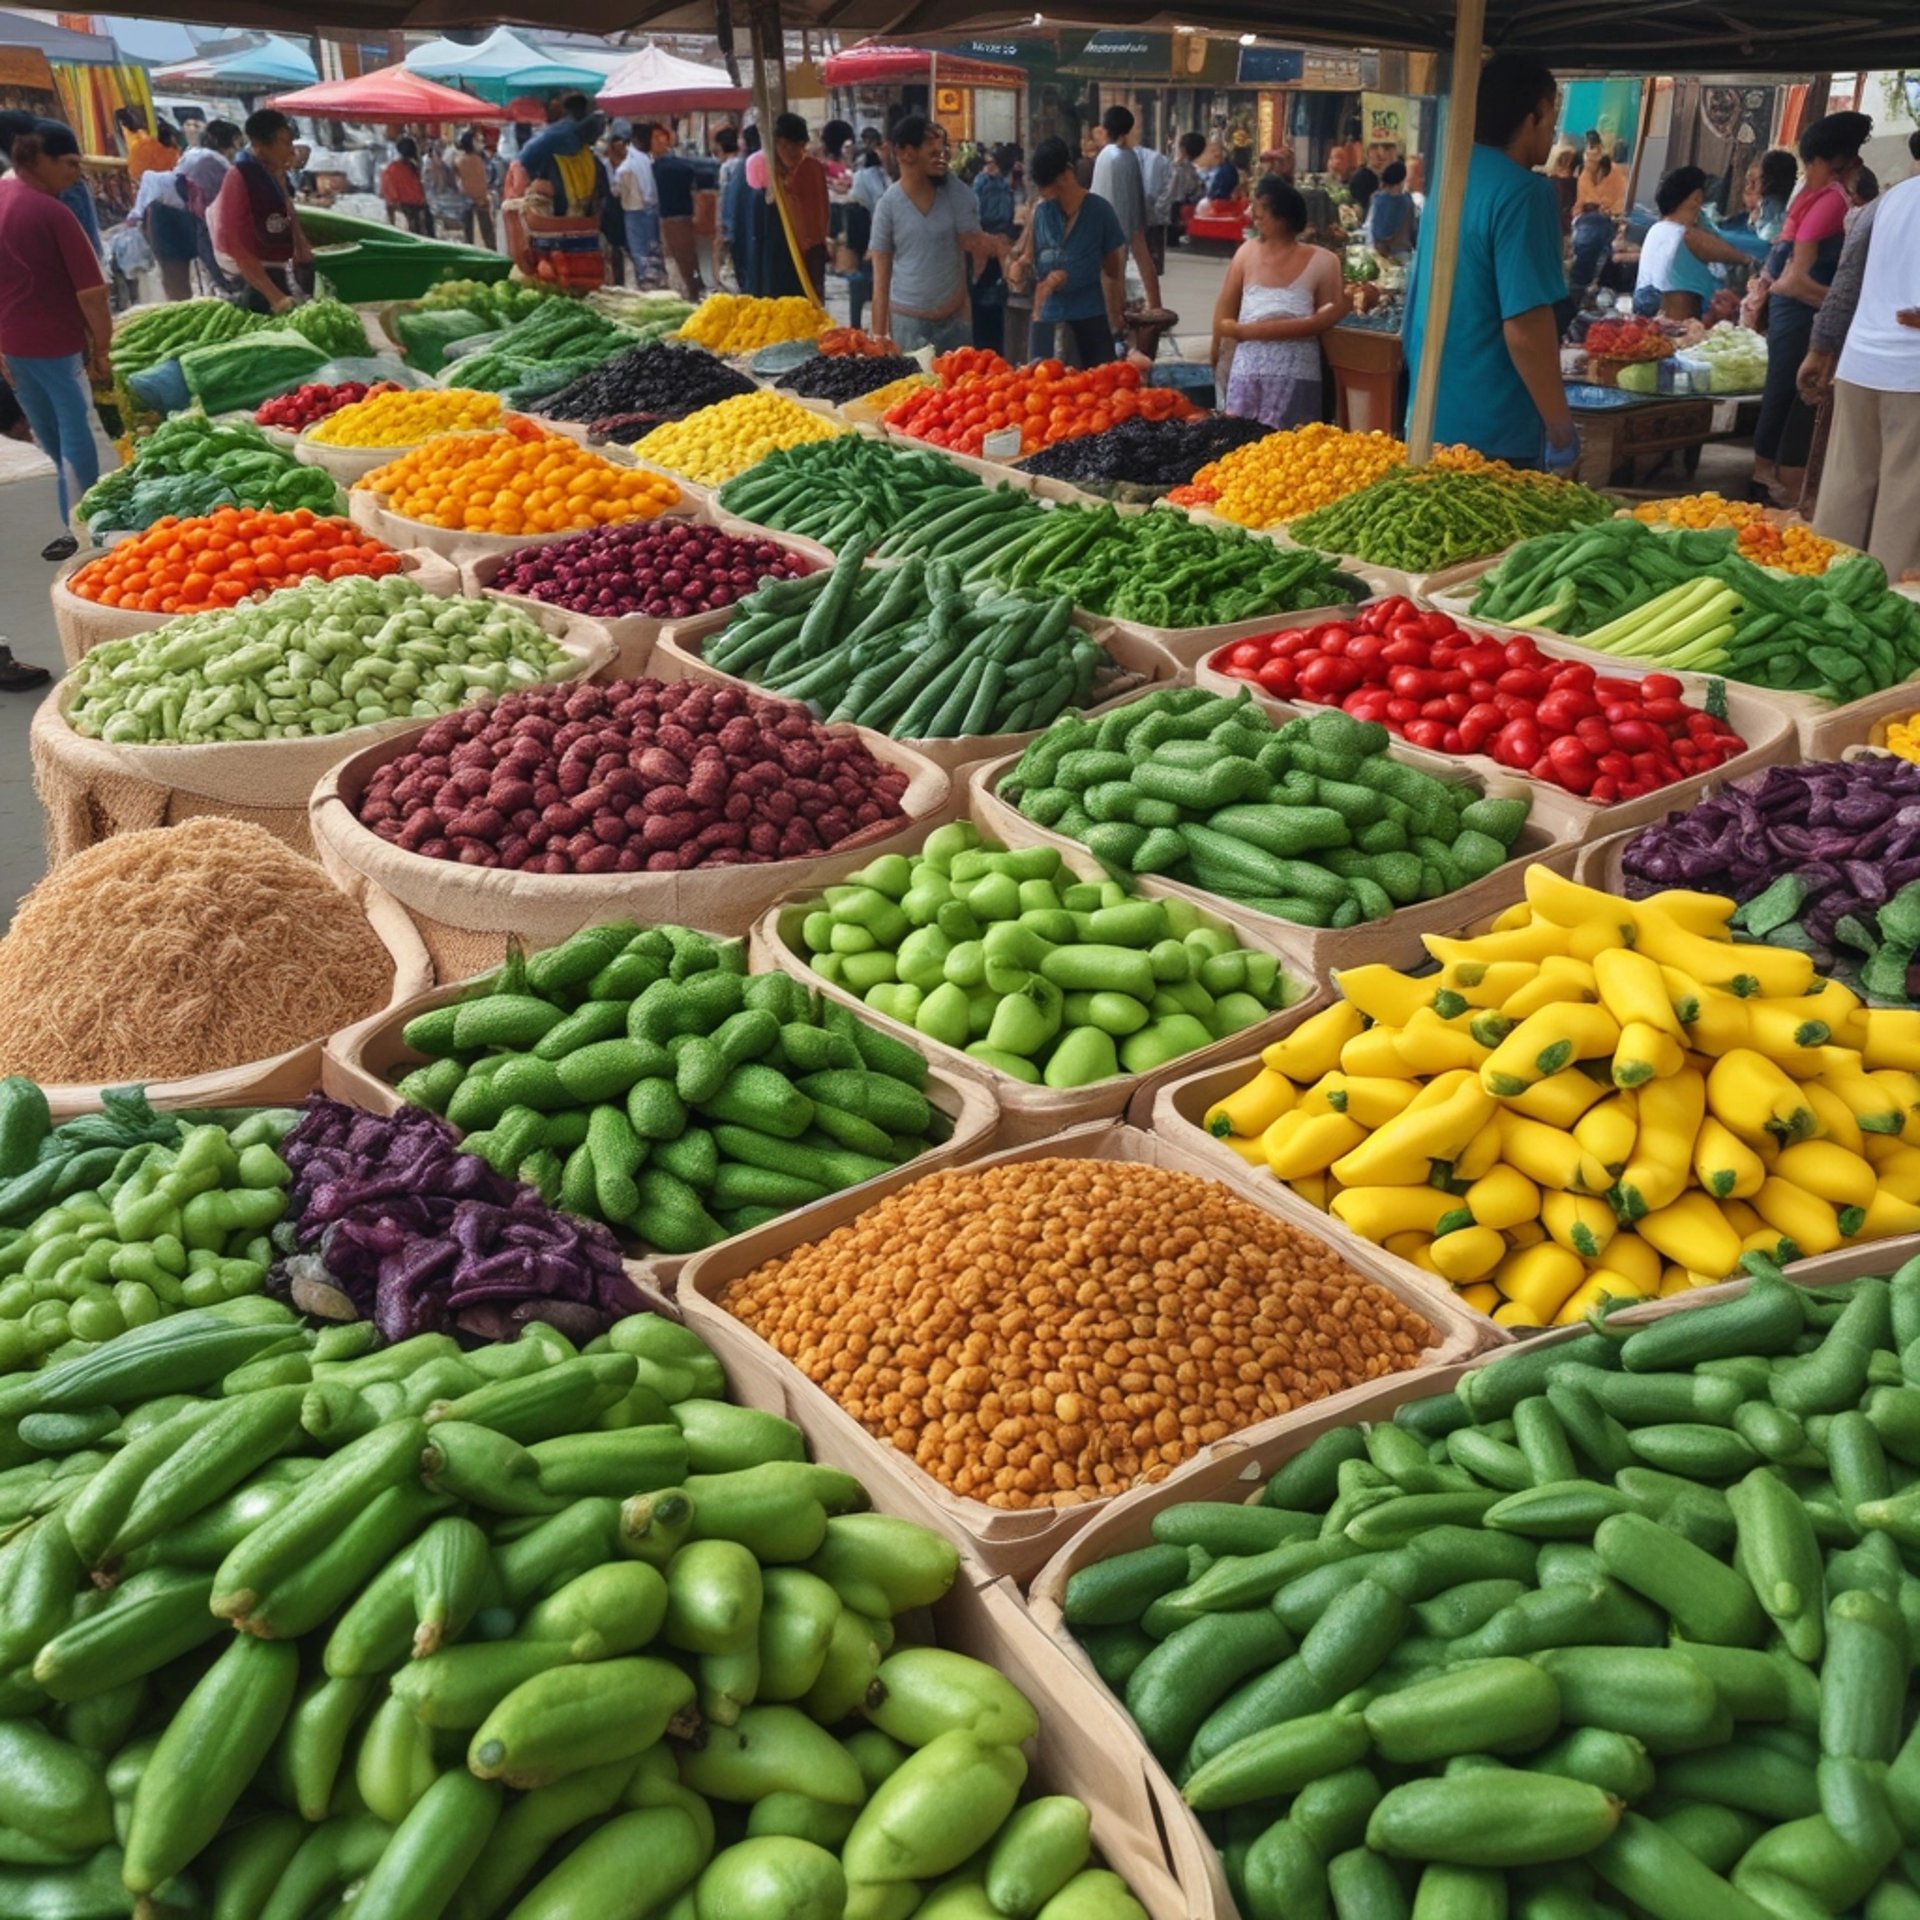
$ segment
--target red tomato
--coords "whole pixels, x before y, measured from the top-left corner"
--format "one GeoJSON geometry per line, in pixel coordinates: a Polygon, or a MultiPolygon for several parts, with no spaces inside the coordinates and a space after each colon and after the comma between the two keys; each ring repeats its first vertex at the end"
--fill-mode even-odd
{"type": "Polygon", "coordinates": [[[1624,719],[1611,724],[1610,731],[1614,744],[1630,753],[1646,751],[1665,739],[1656,727],[1640,719],[1624,719]]]}
{"type": "Polygon", "coordinates": [[[1366,631],[1356,631],[1351,636],[1345,649],[1345,656],[1369,668],[1382,663],[1381,657],[1384,643],[1380,636],[1366,631]]]}
{"type": "Polygon", "coordinates": [[[1389,700],[1386,707],[1386,717],[1392,723],[1398,726],[1403,726],[1419,717],[1419,706],[1414,700],[1396,697],[1389,700]]]}
{"type": "Polygon", "coordinates": [[[1518,769],[1530,768],[1540,754],[1541,743],[1538,728],[1531,719],[1515,718],[1508,720],[1492,738],[1491,755],[1503,765],[1518,769]]]}
{"type": "Polygon", "coordinates": [[[1549,690],[1548,676],[1538,670],[1517,666],[1511,666],[1499,676],[1496,684],[1501,692],[1533,702],[1539,701],[1549,690]]]}
{"type": "Polygon", "coordinates": [[[1388,663],[1395,666],[1424,666],[1428,658],[1428,651],[1425,642],[1417,636],[1409,637],[1403,634],[1388,634],[1380,656],[1388,663]]]}
{"type": "Polygon", "coordinates": [[[1346,623],[1328,622],[1311,629],[1311,641],[1316,650],[1344,653],[1352,636],[1352,628],[1346,623]]]}
{"type": "Polygon", "coordinates": [[[1275,658],[1269,660],[1257,670],[1253,677],[1264,691],[1277,697],[1291,697],[1297,686],[1298,674],[1296,661],[1286,658],[1275,658]]]}
{"type": "Polygon", "coordinates": [[[1667,699],[1678,699],[1683,690],[1681,682],[1670,674],[1655,673],[1643,677],[1639,684],[1640,695],[1646,700],[1667,699]]]}
{"type": "Polygon", "coordinates": [[[1306,662],[1299,672],[1298,685],[1302,694],[1317,700],[1336,701],[1360,686],[1363,676],[1357,665],[1339,656],[1321,655],[1306,662]]]}
{"type": "Polygon", "coordinates": [[[1447,729],[1441,720],[1423,717],[1408,723],[1404,730],[1404,736],[1412,745],[1431,750],[1441,750],[1444,746],[1447,729]]]}

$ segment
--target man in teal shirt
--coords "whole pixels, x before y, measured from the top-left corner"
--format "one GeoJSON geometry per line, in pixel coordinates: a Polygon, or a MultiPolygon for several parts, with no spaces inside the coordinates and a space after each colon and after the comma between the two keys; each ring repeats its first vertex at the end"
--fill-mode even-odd
{"type": "MultiPolygon", "coordinates": [[[[1477,92],[1475,137],[1460,224],[1450,314],[1432,342],[1442,361],[1434,437],[1439,444],[1465,443],[1489,457],[1565,473],[1577,465],[1580,447],[1562,384],[1554,304],[1567,296],[1558,208],[1551,180],[1536,171],[1552,152],[1559,100],[1555,79],[1546,67],[1515,55],[1499,55],[1484,68],[1477,92]]],[[[1422,233],[1410,289],[1406,360],[1416,377],[1428,330],[1426,273],[1435,229],[1430,222],[1422,233]]]]}

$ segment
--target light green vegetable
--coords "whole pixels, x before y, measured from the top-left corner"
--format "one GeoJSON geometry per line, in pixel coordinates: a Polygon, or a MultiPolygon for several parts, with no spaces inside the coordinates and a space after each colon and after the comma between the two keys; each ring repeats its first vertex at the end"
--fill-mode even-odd
{"type": "Polygon", "coordinates": [[[401,574],[376,578],[361,576],[288,588],[256,604],[180,618],[151,633],[95,648],[74,671],[67,719],[79,734],[125,745],[198,744],[323,736],[399,719],[437,717],[485,694],[496,695],[556,677],[570,659],[530,617],[498,601],[434,598],[401,574]]]}

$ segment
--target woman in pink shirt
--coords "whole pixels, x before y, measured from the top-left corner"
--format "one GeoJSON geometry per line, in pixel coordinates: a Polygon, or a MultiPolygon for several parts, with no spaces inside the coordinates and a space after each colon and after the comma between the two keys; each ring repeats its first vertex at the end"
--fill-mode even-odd
{"type": "MultiPolygon", "coordinates": [[[[79,149],[73,132],[63,125],[47,123],[13,143],[11,176],[0,183],[0,347],[9,380],[37,440],[56,466],[61,514],[98,479],[99,465],[87,376],[110,380],[107,353],[112,327],[108,296],[98,260],[76,217],[58,196],[80,177],[79,149]]],[[[43,557],[59,560],[75,550],[73,537],[64,534],[44,549],[43,557]]]]}
{"type": "Polygon", "coordinates": [[[1870,116],[1842,111],[1815,122],[1802,136],[1798,147],[1806,172],[1801,190],[1790,205],[1780,237],[1766,263],[1768,371],[1755,433],[1754,498],[1786,507],[1798,504],[1811,442],[1814,415],[1796,392],[1796,377],[1810,341],[1814,316],[1825,297],[1840,255],[1852,203],[1846,186],[1860,165],[1860,151],[1873,130],[1870,116]]]}

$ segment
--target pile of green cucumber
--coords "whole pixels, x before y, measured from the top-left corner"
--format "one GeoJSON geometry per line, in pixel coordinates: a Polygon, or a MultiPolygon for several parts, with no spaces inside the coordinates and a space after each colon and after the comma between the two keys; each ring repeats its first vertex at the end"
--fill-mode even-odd
{"type": "Polygon", "coordinates": [[[1173,1503],[1154,1516],[1151,1544],[1081,1568],[1064,1591],[1065,1619],[1217,1844],[1244,1920],[1581,1920],[1626,1912],[1663,1920],[1906,1920],[1920,1913],[1920,1746],[1911,1688],[1920,1624],[1920,1259],[1887,1278],[1802,1289],[1750,1254],[1751,1283],[1738,1298],[1539,1345],[1465,1373],[1456,1391],[1405,1403],[1388,1423],[1332,1428],[1285,1462],[1246,1504],[1173,1503]]]}
{"type": "Polygon", "coordinates": [[[924,1055],[779,972],[746,977],[746,945],[687,929],[614,922],[589,928],[528,958],[513,944],[506,967],[404,1025],[403,1044],[429,1059],[396,1082],[401,1096],[444,1117],[499,1174],[528,1181],[551,1206],[602,1221],[661,1253],[688,1254],[891,1169],[951,1135],[951,1120],[924,1095],[929,1069],[924,1055]]]}
{"type": "Polygon", "coordinates": [[[939,1601],[958,1571],[955,1549],[914,1523],[872,1513],[857,1479],[809,1462],[797,1427],[728,1402],[721,1364],[693,1333],[650,1314],[625,1319],[583,1353],[539,1322],[513,1343],[465,1352],[437,1333],[378,1350],[367,1322],[311,1333],[274,1301],[253,1298],[177,1315],[5,1386],[7,1468],[0,1479],[0,1912],[19,1920],[169,1915],[194,1920],[307,1920],[350,1912],[381,1920],[863,1920],[904,1920],[920,1910],[1062,1920],[1145,1920],[1120,1877],[1091,1864],[1089,1811],[1066,1795],[1020,1801],[1037,1714],[991,1666],[942,1649],[895,1645],[894,1616],[939,1601]]]}

